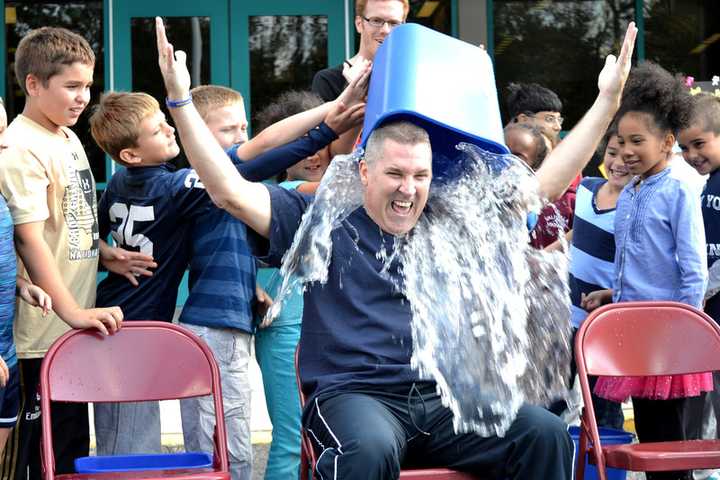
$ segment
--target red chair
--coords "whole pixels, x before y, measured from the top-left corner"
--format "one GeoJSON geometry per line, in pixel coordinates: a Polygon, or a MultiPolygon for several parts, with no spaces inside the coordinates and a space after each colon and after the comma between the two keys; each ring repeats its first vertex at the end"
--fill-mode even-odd
{"type": "Polygon", "coordinates": [[[123,479],[230,480],[226,436],[219,371],[211,351],[199,338],[185,329],[169,323],[152,321],[134,321],[125,323],[122,329],[114,335],[104,336],[93,330],[73,330],[60,337],[49,349],[42,363],[40,377],[42,433],[41,455],[45,479],[112,480],[123,479]],[[210,394],[214,397],[216,424],[214,438],[213,468],[192,469],[56,475],[51,426],[51,401],[75,402],[122,402],[179,399],[210,394]]]}
{"type": "MultiPolygon", "coordinates": [[[[404,480],[480,480],[475,476],[470,474],[443,468],[432,468],[428,469],[420,469],[404,470],[400,472],[399,479],[404,480]]],[[[301,434],[301,443],[300,480],[309,480],[309,472],[314,472],[316,460],[310,440],[307,436],[303,428],[301,434]]],[[[298,358],[299,348],[296,348],[295,355],[295,363],[296,377],[300,399],[301,406],[305,405],[305,397],[302,391],[298,367],[298,358]]]]}
{"type": "Polygon", "coordinates": [[[695,308],[677,302],[627,302],[604,306],[592,312],[580,327],[575,340],[575,355],[585,407],[582,414],[576,474],[575,478],[582,479],[584,474],[586,452],[590,462],[596,464],[601,480],[607,480],[606,467],[635,471],[664,471],[720,468],[720,440],[677,441],[603,446],[599,436],[587,375],[614,376],[649,376],[697,373],[720,370],[720,328],[710,317],[695,308]]]}

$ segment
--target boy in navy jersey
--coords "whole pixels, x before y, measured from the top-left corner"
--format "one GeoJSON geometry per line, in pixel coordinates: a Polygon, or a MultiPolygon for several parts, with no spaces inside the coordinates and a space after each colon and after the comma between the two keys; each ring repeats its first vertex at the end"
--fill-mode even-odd
{"type": "MultiPolygon", "coordinates": [[[[187,169],[176,171],[166,163],[180,153],[172,127],[168,125],[155,99],[143,93],[108,93],[101,100],[90,121],[92,135],[99,146],[124,168],[113,175],[98,205],[98,219],[101,239],[111,234],[117,245],[151,255],[157,261],[157,268],[152,277],[138,277],[139,287],[131,285],[126,278],[111,272],[98,286],[97,305],[122,304],[130,319],[172,320],[176,303],[177,289],[187,264],[187,235],[190,221],[207,210],[210,203],[205,191],[187,169]]],[[[159,406],[156,401],[125,404],[94,404],[98,455],[108,455],[130,453],[161,453],[159,406]]]]}
{"type": "MultiPolygon", "coordinates": [[[[688,128],[679,131],[678,140],[685,161],[701,175],[709,175],[701,196],[701,205],[705,232],[708,268],[708,285],[705,295],[704,311],[716,321],[720,322],[720,266],[720,254],[720,98],[710,94],[703,93],[693,97],[691,116],[688,128]]],[[[720,373],[713,372],[714,390],[707,396],[714,410],[716,419],[720,419],[720,373]]],[[[720,425],[716,430],[716,438],[720,438],[720,425]]],[[[709,412],[706,407],[706,422],[709,412]]]]}
{"type": "MultiPolygon", "coordinates": [[[[189,169],[175,170],[165,162],[178,155],[179,151],[173,128],[168,125],[157,101],[144,93],[107,93],[101,100],[90,121],[93,138],[116,162],[125,167],[112,177],[98,207],[98,214],[101,239],[111,234],[119,246],[151,255],[157,263],[157,269],[152,276],[139,276],[139,287],[132,286],[125,277],[111,272],[98,286],[98,305],[121,304],[128,319],[149,319],[171,321],[174,314],[178,285],[189,260],[191,228],[195,220],[216,210],[194,171],[189,169]]],[[[336,138],[333,128],[341,132],[358,108],[345,108],[339,101],[329,103],[278,124],[263,138],[261,147],[248,143],[237,148],[237,154],[251,156],[262,153],[261,149],[274,148],[250,163],[237,165],[239,169],[252,178],[262,180],[280,172],[336,138]],[[319,124],[305,136],[285,145],[310,129],[319,124]],[[325,116],[329,126],[321,122],[325,116]]],[[[96,404],[95,417],[98,454],[152,453],[160,451],[160,425],[158,404],[154,402],[133,404],[96,404]]]]}

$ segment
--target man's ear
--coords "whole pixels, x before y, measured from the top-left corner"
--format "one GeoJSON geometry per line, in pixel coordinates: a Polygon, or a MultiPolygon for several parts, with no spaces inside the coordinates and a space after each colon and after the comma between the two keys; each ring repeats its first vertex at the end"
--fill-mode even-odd
{"type": "Polygon", "coordinates": [[[131,148],[125,148],[120,151],[118,156],[120,160],[125,163],[131,165],[138,164],[142,161],[141,157],[137,156],[131,148]]]}
{"type": "Polygon", "coordinates": [[[363,20],[361,16],[360,15],[356,15],[354,19],[354,22],[356,30],[358,34],[362,34],[362,24],[363,20]]]}
{"type": "Polygon", "coordinates": [[[359,173],[361,181],[362,185],[366,187],[367,187],[368,183],[368,167],[367,163],[363,158],[359,163],[359,173]]]}

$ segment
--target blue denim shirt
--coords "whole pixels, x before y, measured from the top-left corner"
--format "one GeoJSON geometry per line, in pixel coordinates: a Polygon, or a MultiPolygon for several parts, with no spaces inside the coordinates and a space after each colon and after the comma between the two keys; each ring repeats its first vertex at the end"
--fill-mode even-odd
{"type": "Polygon", "coordinates": [[[623,189],[618,200],[615,221],[616,252],[615,257],[615,275],[613,287],[613,301],[667,300],[680,302],[701,308],[707,281],[707,269],[703,221],[699,199],[687,184],[673,175],[670,167],[642,181],[637,176],[623,189]]]}

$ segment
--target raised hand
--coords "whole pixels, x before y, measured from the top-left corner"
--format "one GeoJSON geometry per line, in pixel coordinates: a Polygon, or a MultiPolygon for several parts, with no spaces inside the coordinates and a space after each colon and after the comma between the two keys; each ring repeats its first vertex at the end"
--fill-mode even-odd
{"type": "Polygon", "coordinates": [[[611,54],[607,56],[604,66],[598,77],[598,87],[601,95],[605,96],[619,103],[624,86],[630,72],[633,50],[638,29],[636,27],[634,22],[630,22],[628,26],[620,53],[618,58],[611,54]]]}
{"type": "Polygon", "coordinates": [[[363,57],[358,55],[354,60],[354,64],[350,64],[347,60],[343,64],[343,70],[342,72],[343,76],[348,83],[349,84],[359,75],[363,73],[369,61],[363,57]]]}
{"type": "Polygon", "coordinates": [[[328,113],[324,120],[328,127],[330,128],[339,136],[350,129],[361,125],[364,119],[365,109],[365,103],[358,103],[348,108],[341,102],[337,102],[328,113]]]}
{"type": "Polygon", "coordinates": [[[367,60],[360,58],[356,63],[358,69],[357,75],[342,92],[336,101],[342,103],[348,108],[349,108],[358,103],[364,103],[367,95],[372,63],[367,60]]]}
{"type": "Polygon", "coordinates": [[[172,44],[168,41],[163,21],[160,17],[156,17],[156,35],[158,54],[158,61],[169,99],[172,100],[179,100],[186,99],[189,94],[191,83],[190,74],[186,65],[186,53],[182,51],[175,52],[172,44]]]}

